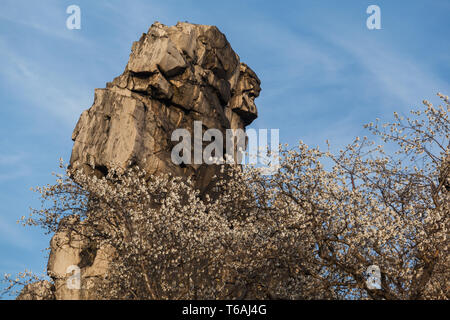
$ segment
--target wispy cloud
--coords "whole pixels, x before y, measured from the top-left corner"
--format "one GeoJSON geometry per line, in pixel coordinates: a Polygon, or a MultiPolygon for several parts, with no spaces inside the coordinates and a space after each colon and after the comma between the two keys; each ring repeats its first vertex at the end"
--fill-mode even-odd
{"type": "Polygon", "coordinates": [[[6,149],[4,149],[4,154],[0,155],[0,183],[5,183],[9,181],[19,179],[27,176],[31,174],[32,172],[30,165],[27,162],[27,155],[22,152],[16,153],[12,153],[8,154],[6,149]]]}
{"type": "Polygon", "coordinates": [[[2,5],[2,9],[0,13],[0,27],[13,31],[0,36],[0,84],[4,88],[8,88],[10,94],[23,103],[25,108],[29,106],[36,107],[65,122],[72,125],[82,110],[86,108],[92,99],[92,94],[88,95],[82,83],[73,81],[68,75],[72,70],[77,61],[64,61],[64,49],[66,45],[69,51],[71,47],[88,52],[95,48],[91,41],[81,32],[72,31],[67,29],[65,23],[67,16],[64,5],[58,1],[46,1],[44,6],[41,2],[15,1],[6,0],[2,5]],[[38,51],[33,51],[32,45],[40,44],[38,51]],[[62,52],[62,56],[55,54],[54,50],[62,52]],[[67,67],[64,71],[64,62],[67,67]]]}
{"type": "Polygon", "coordinates": [[[417,105],[422,99],[426,98],[440,90],[444,90],[449,88],[449,84],[446,80],[442,79],[434,72],[428,69],[425,61],[417,61],[414,57],[403,50],[399,50],[389,43],[379,41],[372,39],[368,41],[367,36],[365,39],[356,35],[353,37],[329,37],[329,40],[353,56],[356,62],[360,64],[371,76],[379,85],[380,93],[380,97],[385,97],[383,100],[394,98],[400,103],[399,107],[410,108],[412,104],[417,105]]]}
{"type": "Polygon", "coordinates": [[[7,172],[0,172],[0,183],[4,183],[11,180],[15,180],[21,178],[29,176],[32,172],[31,168],[27,166],[25,167],[15,168],[11,168],[11,170],[7,172]]]}
{"type": "Polygon", "coordinates": [[[0,165],[15,165],[20,162],[25,158],[25,154],[23,153],[18,153],[14,154],[0,154],[0,165]]]}
{"type": "Polygon", "coordinates": [[[21,226],[16,223],[7,221],[4,217],[8,215],[3,212],[0,216],[0,238],[2,239],[2,243],[6,243],[10,244],[14,247],[24,248],[29,250],[35,247],[35,242],[30,234],[25,229],[21,230],[21,226]]]}
{"type": "Polygon", "coordinates": [[[45,69],[37,65],[21,53],[13,50],[9,47],[4,39],[0,37],[0,80],[6,83],[9,87],[16,90],[15,96],[20,99],[24,99],[31,105],[39,108],[68,123],[73,123],[75,119],[79,114],[89,103],[89,98],[85,89],[81,86],[73,82],[65,80],[61,75],[45,69]]]}
{"type": "Polygon", "coordinates": [[[61,5],[61,2],[51,0],[45,2],[45,6],[40,2],[18,1],[4,0],[2,4],[2,10],[0,13],[0,20],[5,24],[9,25],[12,30],[16,27],[21,27],[25,28],[29,31],[34,31],[40,36],[56,38],[60,40],[64,40],[82,43],[87,43],[87,39],[83,37],[81,33],[71,32],[65,28],[65,21],[68,16],[65,11],[65,7],[61,5]]]}
{"type": "Polygon", "coordinates": [[[362,125],[381,115],[388,121],[393,111],[405,113],[413,107],[420,105],[422,100],[432,98],[437,91],[447,92],[450,87],[447,77],[436,72],[428,61],[395,42],[395,37],[386,36],[386,30],[375,31],[371,33],[366,29],[364,12],[357,18],[347,16],[344,10],[339,12],[323,10],[323,14],[313,23],[308,19],[289,24],[266,16],[257,21],[252,20],[252,25],[242,31],[246,46],[251,47],[260,56],[256,61],[262,64],[257,73],[263,77],[261,97],[257,101],[261,115],[255,122],[261,127],[279,126],[290,141],[302,139],[309,143],[320,144],[327,139],[342,145],[351,141],[353,137],[363,133],[362,125]],[[330,21],[338,21],[336,30],[330,30],[330,21]]]}

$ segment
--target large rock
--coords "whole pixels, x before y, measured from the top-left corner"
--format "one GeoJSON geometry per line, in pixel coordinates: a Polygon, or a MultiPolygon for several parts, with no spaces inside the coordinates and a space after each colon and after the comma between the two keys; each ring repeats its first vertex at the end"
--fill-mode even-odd
{"type": "Polygon", "coordinates": [[[440,168],[439,178],[439,182],[443,187],[445,191],[450,191],[450,154],[447,153],[443,158],[440,168]]]}
{"type": "Polygon", "coordinates": [[[47,267],[49,276],[53,279],[54,297],[57,300],[78,300],[95,299],[95,287],[97,283],[108,270],[109,260],[114,254],[112,248],[106,246],[98,247],[96,243],[87,241],[79,234],[83,234],[83,222],[73,220],[73,217],[70,216],[64,219],[72,219],[67,225],[78,225],[78,230],[73,230],[65,227],[65,221],[61,222],[59,229],[52,238],[50,244],[51,251],[50,253],[47,267]],[[79,276],[80,281],[79,287],[67,278],[71,277],[79,276]],[[74,270],[74,266],[79,269],[74,270]]]}
{"type": "MultiPolygon", "coordinates": [[[[150,174],[167,173],[193,177],[202,193],[212,189],[213,177],[219,168],[212,165],[196,165],[192,164],[176,165],[171,161],[171,151],[176,142],[171,142],[171,133],[178,128],[185,128],[193,134],[193,121],[203,121],[203,130],[211,128],[220,129],[224,134],[226,129],[243,129],[258,116],[254,100],[260,93],[260,81],[254,72],[246,65],[240,62],[239,57],[232,49],[226,38],[216,27],[183,23],[170,27],[156,22],[132,47],[129,61],[123,73],[108,84],[105,89],[96,89],[94,102],[91,108],[83,112],[72,135],[74,142],[70,164],[72,170],[84,169],[98,176],[106,175],[112,163],[125,168],[130,165],[138,165],[150,174]]],[[[48,264],[48,272],[54,281],[50,297],[57,299],[96,299],[92,288],[108,269],[108,259],[113,253],[107,248],[99,248],[67,230],[60,229],[51,240],[51,251],[48,264]],[[67,268],[72,265],[80,266],[82,279],[81,290],[67,289],[67,268]]]]}
{"type": "Polygon", "coordinates": [[[210,188],[212,172],[215,168],[211,166],[197,165],[177,166],[171,160],[171,151],[176,142],[171,142],[171,133],[178,128],[185,128],[193,132],[193,121],[202,121],[205,130],[211,128],[218,129],[225,133],[225,129],[243,129],[258,116],[254,100],[260,93],[260,82],[257,76],[247,65],[240,63],[238,55],[233,51],[226,38],[216,27],[183,23],[168,27],[156,22],[142,38],[133,44],[129,61],[123,74],[107,85],[107,89],[96,89],[94,105],[83,113],[73,133],[74,144],[70,164],[73,169],[83,168],[96,170],[98,175],[104,175],[112,162],[124,168],[130,163],[139,165],[149,173],[168,172],[179,175],[196,177],[198,187],[203,191],[210,188]]]}
{"type": "Polygon", "coordinates": [[[36,282],[32,283],[25,286],[19,295],[16,299],[19,300],[55,300],[55,288],[53,284],[46,280],[36,282]]]}

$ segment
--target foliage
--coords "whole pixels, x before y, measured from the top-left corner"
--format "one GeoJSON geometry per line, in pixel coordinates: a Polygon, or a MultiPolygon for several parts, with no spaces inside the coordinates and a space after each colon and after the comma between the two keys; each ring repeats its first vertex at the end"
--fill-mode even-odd
{"type": "Polygon", "coordinates": [[[396,113],[394,123],[382,125],[377,122],[365,126],[386,144],[395,144],[395,153],[390,154],[366,137],[357,139],[336,154],[309,147],[302,142],[294,149],[282,148],[279,171],[271,176],[262,176],[256,168],[223,167],[223,173],[227,178],[219,182],[220,196],[201,197],[190,179],[165,175],[149,176],[137,167],[122,170],[115,165],[102,179],[67,169],[66,175],[59,175],[56,184],[37,189],[43,197],[43,208],[24,220],[25,224],[42,226],[49,233],[67,231],[76,232],[89,242],[112,253],[108,273],[96,288],[97,297],[105,299],[224,299],[229,298],[284,299],[449,299],[449,267],[448,240],[450,201],[449,98],[441,95],[444,105],[436,108],[426,101],[424,110],[411,112],[411,118],[404,119],[396,113]],[[381,269],[381,289],[369,289],[365,272],[373,264],[381,269]],[[327,170],[323,163],[331,164],[327,170]]]}

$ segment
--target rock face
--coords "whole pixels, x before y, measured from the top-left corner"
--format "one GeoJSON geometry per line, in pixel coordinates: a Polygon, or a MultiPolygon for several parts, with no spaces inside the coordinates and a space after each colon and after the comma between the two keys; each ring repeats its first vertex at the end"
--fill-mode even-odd
{"type": "Polygon", "coordinates": [[[48,281],[44,280],[45,281],[39,281],[25,286],[20,294],[17,298],[17,300],[55,300],[54,290],[55,292],[54,285],[48,281]]]}
{"type": "MultiPolygon", "coordinates": [[[[94,103],[90,109],[83,112],[72,135],[74,142],[70,164],[73,170],[84,169],[93,174],[101,176],[107,173],[112,163],[124,167],[137,164],[149,174],[167,173],[193,177],[202,193],[212,188],[218,168],[212,165],[174,164],[171,159],[171,150],[177,142],[171,142],[171,134],[175,129],[184,128],[193,133],[193,121],[202,121],[204,130],[212,128],[221,130],[224,134],[226,129],[243,129],[258,116],[254,100],[260,93],[260,81],[254,72],[246,65],[240,62],[238,55],[233,51],[226,38],[216,27],[179,22],[176,26],[169,27],[156,22],[139,40],[133,44],[129,60],[124,72],[107,85],[105,89],[96,89],[94,103]]],[[[61,230],[56,233],[51,242],[51,250],[47,271],[54,281],[53,296],[57,299],[96,299],[90,289],[107,269],[110,253],[107,248],[98,248],[77,238],[68,231],[61,230]],[[67,289],[66,283],[68,278],[67,269],[71,265],[77,265],[81,267],[82,290],[67,289]]]]}
{"type": "Polygon", "coordinates": [[[168,27],[156,22],[142,38],[133,44],[129,61],[123,74],[107,84],[107,89],[96,89],[94,105],[82,114],[72,136],[74,143],[70,164],[72,168],[94,168],[100,176],[106,173],[111,162],[125,168],[130,162],[143,168],[150,174],[161,172],[169,172],[173,174],[196,177],[198,187],[203,191],[210,187],[214,167],[205,165],[175,165],[171,159],[171,151],[178,142],[171,142],[171,133],[178,128],[184,128],[193,132],[193,121],[202,121],[203,131],[212,128],[221,130],[225,134],[225,129],[243,129],[258,116],[254,100],[260,93],[260,81],[254,72],[247,66],[239,61],[239,57],[232,49],[226,38],[216,27],[183,23],[168,27]]]}

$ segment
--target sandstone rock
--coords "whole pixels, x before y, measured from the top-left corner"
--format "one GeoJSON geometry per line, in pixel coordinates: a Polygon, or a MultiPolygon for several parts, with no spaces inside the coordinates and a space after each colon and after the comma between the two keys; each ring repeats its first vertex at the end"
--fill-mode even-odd
{"type": "MultiPolygon", "coordinates": [[[[132,47],[129,61],[123,73],[108,84],[105,89],[96,89],[94,102],[91,108],[83,112],[73,132],[72,138],[74,142],[70,164],[72,170],[85,169],[99,177],[106,175],[112,163],[125,168],[130,165],[138,165],[146,170],[148,174],[169,173],[181,176],[191,176],[202,193],[212,189],[214,175],[218,173],[217,166],[186,164],[182,166],[174,164],[171,159],[171,151],[176,142],[171,142],[171,134],[175,129],[184,128],[193,133],[193,121],[203,121],[204,130],[215,127],[224,133],[226,129],[243,129],[258,116],[254,100],[260,93],[260,81],[254,72],[246,65],[240,62],[239,57],[233,50],[225,37],[216,27],[179,22],[176,26],[169,27],[156,22],[132,47]]],[[[96,299],[95,295],[91,289],[106,271],[112,251],[106,248],[96,248],[95,244],[89,243],[66,230],[60,230],[53,236],[48,266],[48,272],[55,282],[53,297],[57,299],[96,299]],[[67,289],[67,268],[70,264],[81,266],[82,290],[67,289]]]]}
{"type": "Polygon", "coordinates": [[[20,294],[17,298],[17,300],[54,300],[55,298],[54,291],[55,293],[55,288],[53,284],[48,281],[44,280],[40,281],[25,286],[20,294]]]}
{"type": "MultiPolygon", "coordinates": [[[[52,278],[54,282],[54,298],[57,300],[76,300],[95,299],[95,290],[93,290],[96,284],[106,272],[108,268],[108,262],[115,252],[110,248],[105,246],[97,248],[96,243],[90,242],[80,236],[83,232],[83,223],[79,222],[79,226],[80,230],[66,230],[60,227],[57,233],[52,237],[50,245],[51,249],[47,267],[48,273],[52,278]],[[69,272],[71,266],[76,266],[80,268],[80,288],[69,288],[67,285],[67,280],[73,274],[69,272]]],[[[71,217],[65,218],[70,219],[71,217]]]]}
{"type": "Polygon", "coordinates": [[[175,143],[171,141],[171,133],[178,128],[185,128],[192,131],[194,121],[203,121],[204,129],[215,128],[225,132],[227,128],[243,129],[258,116],[254,100],[260,93],[260,81],[254,72],[246,65],[241,63],[225,37],[216,27],[183,23],[170,27],[155,22],[142,38],[133,44],[129,61],[123,74],[107,85],[107,89],[96,89],[94,105],[83,113],[73,133],[74,144],[70,164],[73,169],[92,167],[100,175],[105,174],[112,162],[124,168],[130,163],[139,165],[149,173],[168,172],[177,175],[197,177],[197,184],[203,193],[212,181],[200,172],[210,170],[197,165],[191,165],[181,168],[172,163],[170,154],[175,143]]]}

